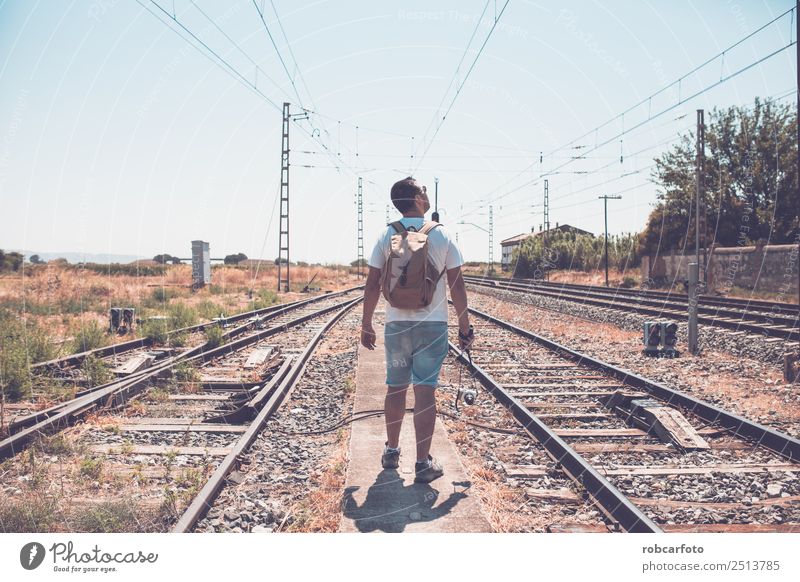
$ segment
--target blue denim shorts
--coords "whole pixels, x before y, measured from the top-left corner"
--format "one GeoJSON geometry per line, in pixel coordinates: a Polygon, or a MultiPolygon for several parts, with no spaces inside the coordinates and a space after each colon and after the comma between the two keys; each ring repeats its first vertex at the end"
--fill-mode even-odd
{"type": "Polygon", "coordinates": [[[395,321],[386,323],[384,337],[387,376],[386,383],[391,386],[403,385],[411,383],[437,386],[441,366],[448,351],[447,323],[443,321],[395,321]]]}

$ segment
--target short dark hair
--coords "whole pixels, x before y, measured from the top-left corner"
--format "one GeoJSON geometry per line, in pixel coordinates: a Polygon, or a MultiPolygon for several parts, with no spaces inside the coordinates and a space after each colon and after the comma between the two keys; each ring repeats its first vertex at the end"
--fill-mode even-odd
{"type": "Polygon", "coordinates": [[[394,205],[399,212],[404,213],[412,209],[415,202],[415,198],[418,194],[422,194],[422,190],[413,177],[410,176],[395,183],[391,189],[391,199],[394,205]]]}

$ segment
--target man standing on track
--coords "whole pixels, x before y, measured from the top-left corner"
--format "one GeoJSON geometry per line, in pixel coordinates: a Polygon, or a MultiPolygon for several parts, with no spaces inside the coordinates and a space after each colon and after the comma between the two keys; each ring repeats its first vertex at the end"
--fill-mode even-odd
{"type": "Polygon", "coordinates": [[[372,325],[372,317],[382,290],[389,303],[386,308],[384,338],[387,374],[387,394],[385,398],[385,416],[387,439],[381,460],[383,469],[396,469],[399,465],[400,449],[399,440],[406,403],[406,394],[409,383],[414,385],[414,423],[416,438],[415,482],[427,483],[443,475],[443,467],[429,454],[436,418],[435,390],[442,363],[448,351],[448,306],[443,275],[446,270],[451,297],[458,317],[459,343],[462,349],[468,349],[474,337],[469,321],[465,284],[461,273],[462,255],[443,227],[437,223],[425,222],[424,215],[430,208],[425,186],[420,186],[413,178],[409,177],[394,184],[390,192],[393,205],[403,214],[403,219],[387,226],[379,238],[368,262],[369,268],[365,289],[361,342],[367,349],[375,349],[376,334],[372,325]],[[414,279],[414,260],[402,264],[410,254],[409,249],[418,250],[422,244],[427,244],[426,257],[429,262],[423,269],[430,290],[416,308],[408,308],[408,298],[393,301],[393,290],[402,288],[408,279],[414,279]]]}

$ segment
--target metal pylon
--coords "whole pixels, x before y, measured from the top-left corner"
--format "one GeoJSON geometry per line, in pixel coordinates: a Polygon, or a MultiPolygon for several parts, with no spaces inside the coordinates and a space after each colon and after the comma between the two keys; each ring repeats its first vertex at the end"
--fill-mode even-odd
{"type": "Polygon", "coordinates": [[[284,103],[283,107],[281,173],[280,200],[280,221],[278,267],[278,291],[289,292],[289,277],[289,124],[290,116],[289,111],[290,103],[284,103]]]}
{"type": "Polygon", "coordinates": [[[362,184],[362,179],[360,176],[358,179],[357,203],[358,213],[358,259],[357,263],[358,267],[358,274],[359,278],[364,278],[364,253],[363,230],[363,207],[362,184]]]}

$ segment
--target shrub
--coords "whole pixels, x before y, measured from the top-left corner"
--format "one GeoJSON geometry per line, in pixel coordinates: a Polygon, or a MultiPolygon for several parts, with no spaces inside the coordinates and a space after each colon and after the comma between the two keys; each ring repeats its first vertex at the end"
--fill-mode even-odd
{"type": "Polygon", "coordinates": [[[213,325],[205,328],[205,333],[207,345],[210,348],[214,348],[222,345],[225,341],[224,333],[221,327],[217,325],[213,325]]]}
{"type": "Polygon", "coordinates": [[[142,335],[154,343],[162,345],[167,343],[168,339],[168,321],[165,319],[147,319],[142,326],[142,335]]]}
{"type": "Polygon", "coordinates": [[[89,321],[81,321],[79,329],[74,333],[73,348],[73,353],[79,353],[98,348],[106,345],[106,334],[104,329],[100,326],[96,320],[93,319],[89,321]]]}
{"type": "Polygon", "coordinates": [[[199,381],[200,375],[196,367],[189,362],[181,361],[174,366],[173,370],[175,379],[180,382],[194,382],[199,381]]]}
{"type": "Polygon", "coordinates": [[[110,264],[82,263],[72,268],[77,268],[84,269],[106,275],[126,275],[139,277],[158,276],[163,276],[166,272],[166,267],[161,265],[141,265],[137,263],[129,264],[112,263],[110,264]]]}
{"type": "Polygon", "coordinates": [[[162,287],[156,287],[151,294],[152,298],[157,302],[162,303],[166,303],[171,298],[171,294],[168,288],[162,287]]]}
{"type": "Polygon", "coordinates": [[[98,480],[102,474],[103,464],[103,459],[96,457],[84,457],[80,464],[80,474],[91,479],[98,480]]]}
{"type": "Polygon", "coordinates": [[[224,308],[216,303],[208,300],[204,300],[197,305],[197,312],[200,317],[206,320],[212,320],[223,315],[224,313],[224,308]]]}
{"type": "Polygon", "coordinates": [[[89,355],[84,360],[81,366],[81,369],[86,380],[89,388],[102,385],[111,381],[113,377],[106,364],[103,360],[94,355],[89,355]]]}
{"type": "Polygon", "coordinates": [[[171,330],[179,329],[197,324],[197,311],[191,307],[181,303],[177,303],[169,306],[168,313],[170,318],[169,325],[171,330]]]}
{"type": "Polygon", "coordinates": [[[49,359],[53,357],[54,350],[44,329],[33,323],[27,322],[8,310],[0,309],[0,392],[9,401],[16,401],[28,395],[31,388],[31,376],[29,368],[30,363],[49,359]]]}
{"type": "Polygon", "coordinates": [[[623,288],[627,289],[635,287],[637,284],[635,278],[630,276],[625,276],[622,281],[620,285],[621,288],[623,288]]]}
{"type": "Polygon", "coordinates": [[[278,295],[274,291],[266,289],[261,289],[252,303],[252,310],[262,309],[276,304],[280,302],[278,295]]]}

